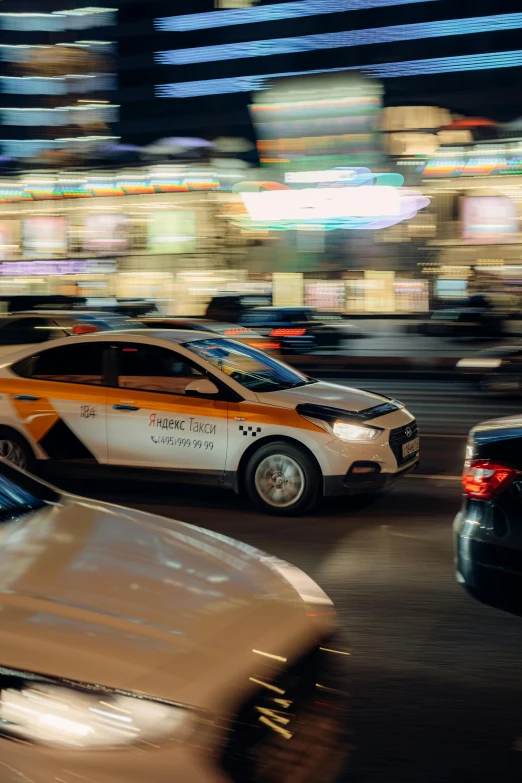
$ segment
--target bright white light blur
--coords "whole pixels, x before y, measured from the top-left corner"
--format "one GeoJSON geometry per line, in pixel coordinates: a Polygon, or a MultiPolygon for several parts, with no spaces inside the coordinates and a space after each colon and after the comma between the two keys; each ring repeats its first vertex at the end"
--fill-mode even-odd
{"type": "Polygon", "coordinates": [[[314,171],[307,171],[289,172],[285,174],[285,182],[290,183],[317,183],[350,181],[354,179],[357,174],[351,169],[332,169],[334,170],[314,171]]]}
{"type": "Polygon", "coordinates": [[[500,367],[502,363],[502,359],[498,358],[466,358],[458,361],[456,366],[460,368],[481,369],[494,369],[500,367]]]}
{"type": "Polygon", "coordinates": [[[360,425],[348,423],[338,419],[333,426],[333,431],[336,436],[345,441],[369,441],[373,440],[379,436],[381,430],[368,428],[360,425]]]}
{"type": "Polygon", "coordinates": [[[298,190],[284,190],[253,192],[242,192],[241,196],[251,219],[259,221],[303,220],[317,220],[334,218],[396,216],[400,215],[400,193],[398,189],[390,186],[380,186],[376,185],[353,188],[309,188],[298,190]]]}
{"type": "Polygon", "coordinates": [[[86,750],[90,749],[126,746],[140,741],[155,742],[166,741],[185,733],[189,727],[191,713],[184,709],[130,696],[90,694],[63,687],[40,683],[29,683],[21,691],[13,688],[2,691],[0,705],[0,727],[23,739],[50,746],[66,747],[86,750]]]}

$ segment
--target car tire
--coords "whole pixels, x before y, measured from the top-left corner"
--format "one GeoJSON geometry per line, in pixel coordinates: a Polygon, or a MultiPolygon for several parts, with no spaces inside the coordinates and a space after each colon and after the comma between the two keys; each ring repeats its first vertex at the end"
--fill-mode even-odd
{"type": "Polygon", "coordinates": [[[274,441],[259,448],[249,459],[245,473],[245,487],[248,496],[253,505],[269,514],[283,516],[290,516],[303,514],[311,510],[318,502],[321,496],[322,476],[312,457],[302,449],[285,441],[274,441]]]}
{"type": "Polygon", "coordinates": [[[21,468],[29,472],[33,472],[35,465],[35,458],[34,453],[30,445],[24,437],[15,430],[8,427],[0,427],[0,457],[5,459],[17,467],[21,468]]]}

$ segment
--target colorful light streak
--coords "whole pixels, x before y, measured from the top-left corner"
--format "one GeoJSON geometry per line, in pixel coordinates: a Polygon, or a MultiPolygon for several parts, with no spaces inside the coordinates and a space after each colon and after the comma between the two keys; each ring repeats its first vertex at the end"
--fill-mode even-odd
{"type": "Polygon", "coordinates": [[[522,149],[519,154],[508,158],[503,156],[484,154],[480,156],[466,157],[446,157],[442,156],[431,160],[427,163],[423,171],[423,176],[435,178],[469,176],[480,176],[497,175],[518,174],[522,173],[522,149]]]}
{"type": "MultiPolygon", "coordinates": [[[[0,182],[0,203],[11,203],[47,200],[56,200],[105,197],[117,197],[143,195],[151,195],[163,193],[182,193],[206,191],[230,191],[234,184],[227,177],[225,182],[220,181],[219,176],[210,172],[198,173],[193,174],[169,175],[159,175],[155,173],[133,177],[129,175],[110,177],[79,177],[76,181],[72,176],[66,179],[52,178],[41,180],[28,179],[24,181],[13,182],[9,181],[0,182]]],[[[241,175],[237,174],[238,181],[241,175]]]]}
{"type": "Polygon", "coordinates": [[[5,30],[55,32],[73,29],[87,29],[92,27],[112,25],[116,24],[117,8],[88,7],[61,11],[56,11],[49,14],[45,13],[0,13],[0,28],[5,30]]]}
{"type": "Polygon", "coordinates": [[[368,9],[404,5],[423,2],[434,2],[434,0],[331,0],[327,3],[323,0],[302,0],[298,2],[289,2],[266,5],[257,8],[239,9],[190,14],[158,18],[153,22],[156,30],[180,32],[203,29],[271,21],[368,9]]]}
{"type": "Polygon", "coordinates": [[[283,72],[261,75],[171,83],[156,86],[156,96],[162,98],[188,98],[211,94],[215,95],[222,94],[265,90],[270,88],[272,79],[309,74],[344,72],[353,70],[361,71],[370,76],[380,78],[392,78],[454,72],[475,71],[517,67],[522,65],[522,49],[509,51],[461,56],[413,60],[400,62],[303,71],[283,72]]]}
{"type": "Polygon", "coordinates": [[[318,50],[390,43],[404,41],[518,29],[522,28],[522,13],[514,13],[422,23],[406,24],[393,26],[352,30],[340,32],[242,42],[230,44],[198,47],[157,52],[154,56],[156,63],[180,65],[236,59],[252,58],[312,51],[318,50]]]}
{"type": "MultiPolygon", "coordinates": [[[[353,169],[353,178],[349,184],[330,183],[323,187],[293,189],[279,183],[240,182],[233,188],[242,195],[243,205],[233,203],[223,209],[223,213],[233,224],[243,229],[256,231],[265,230],[277,231],[298,230],[329,230],[342,229],[375,230],[391,226],[415,216],[418,211],[429,205],[429,200],[417,191],[401,187],[404,180],[399,174],[376,174],[363,167],[353,169]],[[263,189],[268,184],[272,187],[263,189]]],[[[347,172],[351,170],[339,169],[347,172]]]]}

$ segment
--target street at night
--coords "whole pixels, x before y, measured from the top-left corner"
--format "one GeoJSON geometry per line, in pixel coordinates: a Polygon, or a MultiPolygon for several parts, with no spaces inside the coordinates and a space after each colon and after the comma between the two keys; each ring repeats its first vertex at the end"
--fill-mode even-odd
{"type": "MultiPolygon", "coordinates": [[[[452,559],[451,523],[460,505],[460,476],[464,455],[465,437],[449,436],[441,411],[453,425],[459,419],[458,410],[445,402],[425,424],[438,432],[421,437],[421,469],[384,493],[366,498],[347,498],[328,501],[311,517],[283,519],[256,513],[245,501],[230,493],[157,483],[101,483],[69,482],[69,489],[198,525],[240,540],[285,559],[306,571],[326,590],[335,603],[343,628],[343,639],[350,654],[344,663],[351,712],[353,751],[346,778],[371,783],[386,781],[393,783],[491,780],[520,781],[522,773],[522,683],[520,679],[520,650],[522,646],[522,620],[482,605],[470,598],[455,581],[452,559]]],[[[452,388],[439,383],[434,391],[450,393],[452,388]]],[[[507,414],[510,403],[502,400],[496,405],[507,414]]],[[[393,382],[387,383],[391,394],[395,391],[393,382]]]]}
{"type": "Polygon", "coordinates": [[[464,3],[439,0],[123,0],[105,5],[65,0],[0,0],[0,783],[522,783],[522,68],[522,0],[464,3]]]}

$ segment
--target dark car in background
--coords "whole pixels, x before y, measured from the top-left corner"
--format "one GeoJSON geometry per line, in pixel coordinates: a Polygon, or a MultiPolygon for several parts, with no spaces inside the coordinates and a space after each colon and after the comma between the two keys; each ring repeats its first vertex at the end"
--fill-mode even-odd
{"type": "Polygon", "coordinates": [[[255,329],[267,337],[281,339],[283,344],[291,350],[340,349],[346,340],[364,337],[363,333],[347,321],[343,315],[335,313],[319,311],[308,307],[258,307],[247,312],[239,323],[255,329]]]}
{"type": "Polygon", "coordinates": [[[0,308],[6,313],[15,313],[38,310],[79,310],[100,311],[132,317],[149,314],[157,312],[157,307],[154,303],[144,299],[119,299],[108,297],[104,297],[93,299],[87,297],[52,294],[30,294],[26,295],[0,296],[0,308]]]}
{"type": "Polygon", "coordinates": [[[510,344],[483,350],[458,361],[456,367],[460,374],[476,382],[481,390],[487,392],[501,392],[518,394],[522,392],[522,344],[510,344]]]}
{"type": "Polygon", "coordinates": [[[140,327],[140,323],[121,315],[103,312],[78,312],[66,310],[62,311],[45,310],[35,311],[0,316],[0,353],[4,354],[9,351],[25,345],[44,343],[50,340],[61,338],[68,336],[79,335],[109,330],[135,329],[140,327]]]}
{"type": "Polygon", "coordinates": [[[461,509],[454,520],[455,564],[458,581],[475,597],[483,602],[518,614],[522,614],[522,416],[485,421],[470,431],[462,480],[464,495],[461,509]]]}
{"type": "Polygon", "coordinates": [[[304,353],[319,349],[339,349],[344,341],[365,336],[362,332],[351,324],[346,317],[338,313],[320,311],[310,307],[277,307],[261,303],[262,296],[219,296],[212,299],[206,311],[206,318],[219,321],[229,321],[255,330],[268,339],[280,342],[282,352],[287,354],[296,353],[304,353]]]}
{"type": "Polygon", "coordinates": [[[456,339],[475,339],[480,340],[501,339],[504,333],[503,317],[489,309],[463,308],[434,310],[430,319],[421,323],[416,326],[417,333],[434,337],[456,339]]]}
{"type": "Polygon", "coordinates": [[[247,313],[255,307],[266,306],[272,305],[272,298],[270,295],[258,294],[220,294],[213,297],[210,301],[206,310],[205,317],[210,320],[221,321],[225,321],[231,323],[238,323],[243,321],[247,313]]]}

